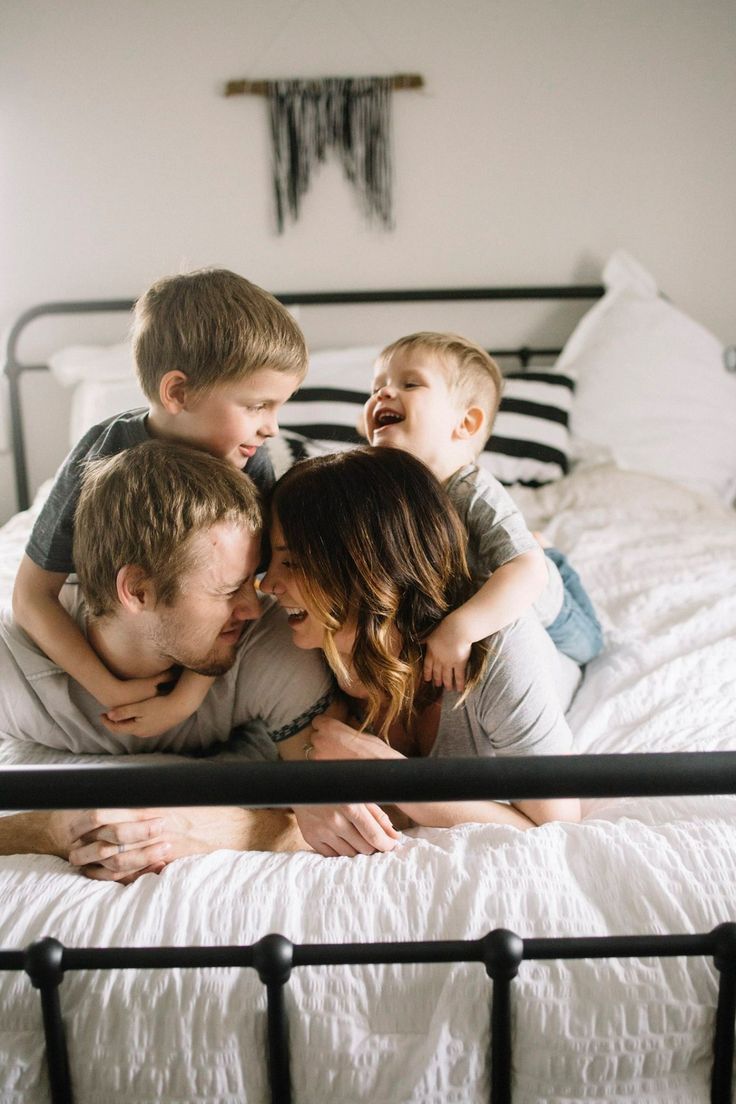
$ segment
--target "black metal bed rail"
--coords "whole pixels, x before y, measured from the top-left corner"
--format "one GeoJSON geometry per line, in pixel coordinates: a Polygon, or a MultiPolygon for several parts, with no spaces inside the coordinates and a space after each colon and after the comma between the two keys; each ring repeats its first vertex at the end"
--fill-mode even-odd
{"type": "Polygon", "coordinates": [[[302,804],[327,804],[356,802],[393,803],[407,801],[514,800],[559,797],[599,797],[736,794],[736,751],[685,752],[501,757],[485,759],[457,758],[366,761],[262,762],[208,759],[178,760],[170,764],[11,766],[0,767],[0,809],[13,810],[99,807],[237,805],[255,808],[286,807],[302,804]]]}
{"type": "Polygon", "coordinates": [[[309,966],[375,965],[421,963],[482,963],[492,984],[490,1015],[490,1104],[512,1104],[512,1058],[511,1013],[512,983],[524,961],[560,959],[697,956],[712,956],[720,977],[714,1029],[711,1104],[731,1104],[736,1012],[736,923],[725,922],[706,934],[650,935],[525,939],[506,929],[496,929],[477,940],[344,944],[296,944],[281,935],[271,933],[252,945],[220,947],[67,948],[53,938],[40,939],[23,951],[0,951],[0,971],[25,971],[40,994],[52,1104],[73,1104],[73,1086],[59,991],[65,972],[108,969],[235,967],[255,969],[267,992],[267,1061],[271,1104],[291,1104],[292,1092],[285,988],[293,969],[309,966]]]}
{"type": "MultiPolygon", "coordinates": [[[[278,293],[276,297],[286,306],[328,306],[372,304],[400,304],[429,302],[514,301],[567,301],[596,299],[603,295],[605,288],[597,284],[517,287],[480,287],[437,289],[400,289],[278,293]]],[[[16,487],[17,509],[24,510],[31,504],[20,385],[20,377],[24,372],[47,370],[48,364],[22,362],[17,354],[21,335],[37,319],[48,316],[131,312],[136,299],[127,299],[55,301],[37,305],[22,313],[8,332],[3,370],[8,380],[9,404],[16,487]]],[[[518,348],[491,350],[497,358],[516,358],[524,368],[535,358],[558,356],[560,347],[532,347],[524,345],[518,348]]]]}

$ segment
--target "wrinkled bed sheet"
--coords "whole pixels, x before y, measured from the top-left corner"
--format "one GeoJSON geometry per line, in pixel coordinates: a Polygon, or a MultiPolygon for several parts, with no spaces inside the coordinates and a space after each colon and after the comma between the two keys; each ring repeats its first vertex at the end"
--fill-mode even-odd
{"type": "MultiPolygon", "coordinates": [[[[70,945],[247,943],[275,930],[298,942],[477,938],[493,927],[504,926],[524,936],[702,932],[736,916],[736,797],[587,800],[582,825],[549,825],[524,833],[497,825],[413,830],[393,854],[345,859],[222,852],[177,862],[129,887],[85,881],[56,858],[18,856],[0,860],[0,947],[16,948],[49,933],[70,945]]],[[[606,634],[606,652],[589,666],[569,714],[580,752],[732,749],[736,748],[736,526],[732,511],[664,481],[600,466],[576,472],[561,483],[516,496],[533,526],[542,527],[570,555],[598,607],[606,634]]],[[[665,959],[524,963],[514,986],[514,1104],[580,1104],[590,1101],[706,1104],[718,975],[710,959],[665,959]]],[[[490,984],[481,965],[463,966],[341,967],[295,970],[288,986],[294,1098],[297,1103],[473,1104],[489,1098],[488,1035],[490,984]]],[[[86,1104],[228,1104],[266,1101],[264,993],[252,970],[70,973],[61,987],[77,1100],[86,1104]]],[[[0,975],[0,1104],[46,1101],[39,998],[24,975],[0,975]]],[[[27,521],[15,518],[2,534],[3,587],[25,540],[27,521]]],[[[0,762],[18,762],[13,742],[0,744],[0,762]]],[[[63,756],[39,748],[37,762],[61,761],[63,756]]]]}

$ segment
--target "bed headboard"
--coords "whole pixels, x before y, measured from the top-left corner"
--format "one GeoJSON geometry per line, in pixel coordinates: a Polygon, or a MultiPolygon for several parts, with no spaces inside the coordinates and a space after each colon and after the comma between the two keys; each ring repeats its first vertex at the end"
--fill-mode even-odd
{"type": "MultiPolygon", "coordinates": [[[[287,306],[304,307],[373,304],[406,304],[487,301],[538,301],[595,300],[603,294],[604,288],[600,285],[563,285],[559,286],[483,287],[436,289],[407,289],[290,293],[278,294],[277,298],[287,306]]],[[[21,395],[20,378],[23,373],[49,369],[46,363],[23,363],[17,354],[21,336],[35,320],[48,315],[79,315],[95,313],[129,312],[135,303],[134,299],[49,302],[30,308],[19,317],[7,335],[4,372],[8,380],[12,446],[13,450],[17,504],[19,511],[30,506],[30,492],[21,395]]],[[[560,347],[521,345],[513,348],[495,348],[490,350],[495,357],[503,359],[511,358],[525,368],[536,358],[549,358],[559,355],[560,347]]]]}

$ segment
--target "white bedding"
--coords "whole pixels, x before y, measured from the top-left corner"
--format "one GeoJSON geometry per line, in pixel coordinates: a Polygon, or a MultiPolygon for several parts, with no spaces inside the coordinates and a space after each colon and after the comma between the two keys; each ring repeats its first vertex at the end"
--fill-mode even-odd
{"type": "MultiPolygon", "coordinates": [[[[16,948],[49,933],[70,945],[247,943],[275,930],[298,942],[474,938],[499,925],[529,936],[697,932],[736,918],[736,797],[587,800],[582,825],[552,824],[524,833],[495,825],[412,831],[392,855],[345,859],[222,852],[178,862],[127,887],[85,881],[57,859],[21,856],[0,860],[0,947],[16,948]]],[[[543,524],[582,574],[605,624],[606,651],[589,666],[569,715],[580,752],[736,749],[736,518],[731,510],[665,481],[600,466],[578,471],[560,483],[516,496],[533,525],[543,524]]],[[[696,1103],[707,1101],[717,976],[710,959],[524,963],[514,987],[514,1104],[581,1104],[585,1101],[696,1103]]],[[[481,965],[464,966],[344,967],[296,970],[289,985],[293,1083],[296,1104],[365,1101],[375,1104],[465,1104],[488,1099],[488,981],[481,965]]],[[[250,970],[68,974],[60,989],[79,1104],[217,1104],[266,1101],[262,986],[250,970]]],[[[0,1104],[45,1101],[39,998],[23,975],[0,975],[0,1104]]],[[[3,589],[22,546],[27,523],[14,520],[0,538],[3,589]]],[[[36,761],[60,761],[61,755],[42,750],[36,761]]],[[[13,746],[5,744],[1,759],[15,762],[13,746]]]]}

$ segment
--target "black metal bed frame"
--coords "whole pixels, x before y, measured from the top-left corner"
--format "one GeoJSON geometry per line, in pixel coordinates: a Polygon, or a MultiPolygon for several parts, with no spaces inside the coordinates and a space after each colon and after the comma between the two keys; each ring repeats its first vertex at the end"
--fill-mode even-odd
{"type": "MultiPolygon", "coordinates": [[[[8,767],[0,771],[0,807],[49,809],[132,804],[141,806],[212,805],[214,793],[218,804],[259,808],[332,803],[337,792],[343,801],[458,800],[586,796],[590,797],[736,793],[736,751],[583,756],[552,756],[529,759],[288,763],[216,763],[128,766],[123,773],[113,766],[8,767]]],[[[490,1104],[512,1104],[512,983],[524,961],[642,957],[711,956],[720,976],[714,1030],[710,1104],[731,1104],[736,1016],[736,922],[725,921],[709,932],[697,933],[525,939],[507,929],[494,929],[478,939],[330,944],[296,944],[279,934],[268,934],[252,945],[207,947],[68,948],[49,936],[21,950],[0,950],[0,971],[24,971],[40,995],[52,1104],[73,1104],[73,1086],[59,991],[65,973],[79,970],[237,967],[255,969],[267,992],[267,1067],[271,1104],[292,1104],[286,989],[292,970],[308,966],[481,962],[492,984],[490,996],[490,1104]]]]}
{"type": "MultiPolygon", "coordinates": [[[[0,807],[9,810],[158,805],[238,805],[256,808],[333,803],[338,793],[341,802],[591,797],[736,793],[736,752],[575,756],[484,760],[422,760],[361,763],[198,763],[125,767],[7,767],[0,770],[0,807]]],[[[40,994],[52,1104],[73,1104],[73,1090],[59,991],[65,972],[79,970],[237,966],[256,970],[267,994],[268,1072],[272,1104],[290,1104],[292,1098],[285,988],[293,969],[313,965],[482,962],[491,981],[490,1104],[510,1104],[512,1097],[511,983],[526,960],[628,957],[711,956],[720,976],[714,1033],[710,1104],[731,1104],[736,1014],[736,923],[726,918],[712,932],[534,939],[498,928],[474,940],[349,944],[294,944],[280,934],[269,934],[250,946],[224,947],[68,948],[49,936],[22,950],[0,950],[0,971],[24,971],[40,994]]],[[[604,292],[599,285],[553,287],[440,289],[292,294],[278,296],[287,305],[314,305],[481,300],[596,299],[604,292]]],[[[4,370],[9,382],[18,505],[22,510],[30,504],[19,380],[23,371],[45,369],[43,364],[21,364],[16,351],[24,327],[41,315],[130,311],[133,300],[46,303],[24,313],[9,332],[4,370]]],[[[516,357],[524,367],[536,356],[557,356],[559,348],[494,349],[496,357],[516,357]]]]}

